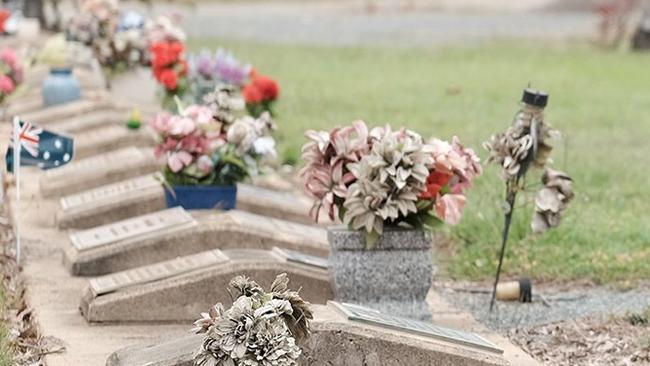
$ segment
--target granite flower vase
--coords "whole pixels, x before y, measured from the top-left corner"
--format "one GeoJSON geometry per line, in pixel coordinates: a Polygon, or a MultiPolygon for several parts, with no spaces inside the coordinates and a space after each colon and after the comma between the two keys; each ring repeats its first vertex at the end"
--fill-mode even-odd
{"type": "Polygon", "coordinates": [[[49,75],[43,82],[42,89],[42,94],[43,102],[46,107],[62,104],[78,100],[81,98],[81,90],[79,82],[73,74],[71,68],[51,68],[49,75]]]}
{"type": "Polygon", "coordinates": [[[336,301],[363,305],[388,314],[419,320],[431,321],[431,314],[425,299],[432,284],[433,269],[431,251],[432,236],[428,231],[397,228],[386,228],[373,249],[366,249],[365,232],[350,230],[342,226],[328,228],[328,238],[331,248],[329,262],[329,271],[336,301]]]}
{"type": "Polygon", "coordinates": [[[209,209],[230,210],[235,208],[236,204],[237,188],[235,185],[231,186],[211,186],[189,185],[177,185],[171,187],[171,191],[168,187],[165,190],[166,203],[168,208],[179,206],[189,210],[198,209],[209,209]]]}

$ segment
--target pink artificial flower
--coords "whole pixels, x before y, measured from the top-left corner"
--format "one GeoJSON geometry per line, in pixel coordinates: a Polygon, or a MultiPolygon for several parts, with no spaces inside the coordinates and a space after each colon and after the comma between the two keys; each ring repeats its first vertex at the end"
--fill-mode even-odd
{"type": "Polygon", "coordinates": [[[429,141],[429,143],[433,148],[434,168],[439,171],[446,173],[452,174],[459,171],[465,171],[467,164],[464,158],[457,153],[449,142],[434,138],[429,141]]]}
{"type": "Polygon", "coordinates": [[[192,119],[199,125],[207,124],[213,121],[213,113],[210,107],[199,105],[191,105],[184,110],[183,115],[192,119]]]}
{"type": "Polygon", "coordinates": [[[4,62],[6,64],[12,69],[16,69],[16,68],[18,64],[18,57],[14,49],[7,47],[6,47],[1,50],[0,51],[0,61],[4,62]]]}
{"type": "Polygon", "coordinates": [[[444,194],[446,195],[440,196],[436,199],[435,208],[437,215],[441,219],[446,223],[452,225],[457,225],[460,221],[462,214],[462,210],[465,204],[466,200],[465,195],[455,194],[444,194]]]}
{"type": "Polygon", "coordinates": [[[206,155],[203,155],[198,158],[197,162],[197,166],[200,171],[206,174],[211,172],[214,167],[214,163],[210,157],[206,155]]]}
{"type": "Polygon", "coordinates": [[[192,118],[179,116],[172,116],[170,120],[170,125],[169,133],[173,135],[188,135],[193,132],[196,128],[196,123],[192,118]]]}
{"type": "Polygon", "coordinates": [[[188,135],[183,138],[180,142],[180,148],[191,153],[200,154],[204,154],[209,150],[210,146],[210,141],[206,138],[202,136],[196,135],[188,135]]]}
{"type": "Polygon", "coordinates": [[[460,144],[458,137],[454,136],[452,139],[452,151],[465,161],[464,169],[459,169],[455,172],[457,176],[453,184],[449,185],[453,193],[462,194],[463,191],[471,186],[473,179],[482,174],[482,168],[480,164],[480,160],[473,150],[470,148],[466,148],[460,144]]]}
{"type": "Polygon", "coordinates": [[[6,75],[0,75],[0,92],[4,93],[9,94],[13,92],[15,88],[15,85],[11,78],[6,75]]]}
{"type": "Polygon", "coordinates": [[[176,150],[178,145],[179,141],[173,138],[167,138],[165,141],[157,145],[154,150],[154,156],[158,159],[159,159],[164,156],[170,151],[176,150]]]}
{"type": "Polygon", "coordinates": [[[182,151],[177,151],[169,153],[167,161],[169,167],[172,172],[176,173],[180,171],[185,167],[191,164],[193,159],[192,155],[190,153],[180,150],[182,151]]]}
{"type": "Polygon", "coordinates": [[[153,118],[149,122],[149,126],[155,131],[160,134],[166,134],[169,132],[171,125],[171,117],[172,117],[169,113],[163,112],[164,113],[159,113],[153,118]]]}

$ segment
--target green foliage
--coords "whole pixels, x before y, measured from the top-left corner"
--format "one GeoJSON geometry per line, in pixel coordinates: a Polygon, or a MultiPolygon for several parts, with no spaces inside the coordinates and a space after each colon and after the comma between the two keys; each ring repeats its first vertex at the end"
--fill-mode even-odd
{"type": "MultiPolygon", "coordinates": [[[[424,49],[341,48],[231,42],[220,40],[191,40],[191,48],[224,46],[278,80],[282,87],[281,101],[277,105],[281,150],[298,150],[307,141],[303,136],[305,129],[327,129],[361,118],[372,124],[390,123],[405,126],[421,133],[447,139],[454,134],[485,158],[481,143],[492,134],[504,130],[517,110],[522,89],[530,83],[551,93],[545,120],[564,133],[565,139],[556,144],[553,165],[574,177],[576,197],[567,211],[561,226],[541,236],[528,236],[532,211],[531,194],[522,194],[518,201],[504,266],[505,276],[527,275],[539,279],[587,279],[598,282],[650,278],[650,219],[646,205],[650,200],[648,137],[650,133],[649,96],[648,91],[650,54],[611,52],[593,48],[585,44],[495,43],[473,46],[428,48],[424,49]],[[456,92],[448,92],[453,85],[456,92]]],[[[503,217],[504,186],[495,167],[488,167],[470,191],[462,224],[448,231],[454,240],[453,253],[445,269],[453,278],[490,279],[496,268],[503,217]]],[[[527,183],[531,185],[538,183],[536,174],[527,183]]]]}

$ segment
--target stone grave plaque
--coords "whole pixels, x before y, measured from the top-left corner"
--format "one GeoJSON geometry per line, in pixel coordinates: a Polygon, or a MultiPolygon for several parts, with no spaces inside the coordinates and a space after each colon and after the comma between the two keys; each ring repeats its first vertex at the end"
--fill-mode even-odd
{"type": "Polygon", "coordinates": [[[443,341],[480,349],[498,354],[502,354],[503,350],[498,347],[477,334],[438,326],[426,322],[404,318],[382,313],[376,310],[361,306],[352,304],[333,302],[328,303],[342,312],[349,320],[368,324],[437,339],[443,341]]]}
{"type": "Polygon", "coordinates": [[[327,256],[329,252],[326,230],[322,228],[293,223],[235,210],[220,212],[213,210],[200,210],[193,213],[196,221],[192,226],[178,225],[161,233],[142,235],[119,241],[104,236],[115,235],[109,231],[110,225],[82,231],[84,238],[75,238],[71,244],[65,248],[64,264],[74,275],[100,275],[133,268],[211,249],[259,249],[270,250],[274,247],[286,248],[318,256],[327,256]]]}
{"type": "Polygon", "coordinates": [[[138,147],[152,145],[154,141],[153,137],[146,128],[135,130],[129,129],[123,124],[112,124],[96,129],[75,134],[75,156],[77,159],[84,158],[121,148],[132,146],[138,147]]]}
{"type": "MultiPolygon", "coordinates": [[[[388,328],[350,320],[339,310],[332,307],[331,301],[328,306],[312,305],[314,316],[311,326],[312,336],[301,344],[302,354],[297,361],[296,366],[355,365],[372,365],[393,366],[416,365],[492,366],[511,365],[500,353],[491,352],[475,347],[469,347],[418,334],[397,331],[388,328]]],[[[194,356],[203,343],[203,335],[187,335],[182,337],[161,339],[158,343],[132,346],[117,351],[108,357],[106,366],[192,366],[194,356]]]]}
{"type": "Polygon", "coordinates": [[[104,109],[82,114],[77,116],[60,120],[54,121],[48,124],[48,128],[58,131],[62,131],[70,133],[89,133],[96,130],[104,129],[108,126],[118,126],[126,129],[125,125],[128,118],[128,112],[122,110],[110,109],[104,109]]]}
{"type": "Polygon", "coordinates": [[[134,160],[139,160],[143,154],[138,148],[124,148],[110,153],[88,158],[76,160],[66,165],[56,169],[48,170],[45,172],[45,176],[49,179],[57,179],[70,178],[83,172],[96,169],[112,162],[126,162],[134,160]]]}
{"type": "Polygon", "coordinates": [[[284,273],[288,275],[292,288],[301,289],[301,295],[306,301],[323,304],[333,298],[327,270],[322,268],[302,265],[279,258],[272,250],[246,249],[217,249],[181,257],[162,262],[91,279],[81,301],[80,310],[88,322],[132,322],[192,321],[196,319],[197,315],[218,302],[230,304],[232,299],[227,289],[232,278],[242,274],[250,277],[267,289],[278,274],[284,273]]]}
{"type": "Polygon", "coordinates": [[[67,195],[112,183],[135,176],[152,173],[160,168],[154,157],[152,148],[143,148],[129,147],[83,159],[75,160],[59,168],[45,171],[41,176],[39,180],[42,196],[46,198],[67,195]]]}
{"type": "Polygon", "coordinates": [[[303,264],[320,268],[327,270],[328,268],[328,262],[327,258],[320,257],[308,254],[293,250],[285,249],[276,247],[273,249],[273,253],[283,258],[289,262],[293,262],[303,264]]]}
{"type": "Polygon", "coordinates": [[[95,207],[111,202],[126,194],[140,190],[155,187],[161,187],[161,182],[156,179],[153,175],[146,175],[128,180],[100,187],[80,193],[62,197],[60,202],[61,206],[64,211],[77,208],[81,206],[88,205],[95,207]]]}
{"type": "Polygon", "coordinates": [[[237,208],[244,211],[253,212],[257,214],[310,225],[315,224],[309,215],[311,204],[308,199],[300,193],[296,192],[277,191],[272,189],[263,188],[247,184],[238,184],[237,208]]]}
{"type": "Polygon", "coordinates": [[[21,119],[42,126],[49,126],[49,124],[67,118],[91,112],[93,111],[106,109],[112,107],[112,103],[105,97],[100,97],[100,100],[83,99],[76,101],[59,105],[44,108],[40,110],[21,115],[21,119]]]}
{"type": "Polygon", "coordinates": [[[306,225],[259,215],[239,210],[228,211],[229,216],[240,225],[244,225],[252,230],[256,230],[274,233],[281,235],[298,235],[316,240],[324,238],[326,242],[326,234],[325,230],[319,227],[306,225]]]}
{"type": "Polygon", "coordinates": [[[227,261],[228,259],[219,249],[209,251],[174,259],[169,261],[141,267],[134,269],[92,279],[89,282],[89,286],[95,295],[100,295],[109,293],[117,290],[142,284],[149,283],[184,274],[199,269],[211,266],[227,261]]]}
{"type": "Polygon", "coordinates": [[[76,249],[80,251],[91,249],[115,242],[148,234],[161,230],[191,223],[196,223],[193,217],[181,207],[177,207],[153,213],[90,229],[77,232],[70,235],[71,242],[76,249]]]}

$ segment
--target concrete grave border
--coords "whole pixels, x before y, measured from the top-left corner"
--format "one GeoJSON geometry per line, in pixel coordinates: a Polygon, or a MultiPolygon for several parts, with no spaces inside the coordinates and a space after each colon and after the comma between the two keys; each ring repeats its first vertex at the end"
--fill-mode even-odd
{"type": "Polygon", "coordinates": [[[303,298],[312,303],[325,303],[333,298],[327,269],[312,265],[287,260],[282,254],[282,250],[275,248],[271,250],[243,249],[211,250],[154,264],[90,279],[82,297],[80,308],[85,319],[90,322],[141,322],[194,321],[198,315],[219,301],[228,307],[232,299],[226,290],[230,280],[237,275],[246,275],[267,289],[277,274],[287,273],[291,281],[292,288],[300,289],[303,298]]]}
{"type": "MultiPolygon", "coordinates": [[[[188,226],[179,226],[164,230],[164,235],[159,231],[155,233],[149,233],[91,248],[81,249],[69,244],[64,246],[64,265],[74,275],[90,276],[111,273],[213,249],[268,249],[279,247],[298,251],[317,256],[324,257],[329,254],[326,229],[275,219],[237,210],[227,212],[199,211],[191,212],[198,223],[188,226]]],[[[107,226],[123,224],[119,222],[86,230],[91,233],[97,230],[105,231],[107,226]]]]}

